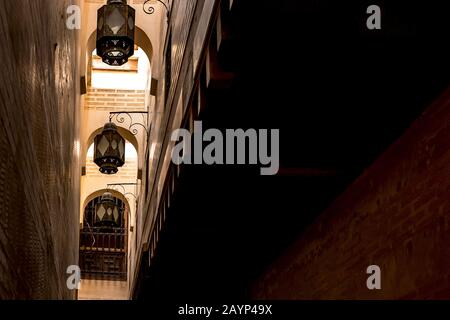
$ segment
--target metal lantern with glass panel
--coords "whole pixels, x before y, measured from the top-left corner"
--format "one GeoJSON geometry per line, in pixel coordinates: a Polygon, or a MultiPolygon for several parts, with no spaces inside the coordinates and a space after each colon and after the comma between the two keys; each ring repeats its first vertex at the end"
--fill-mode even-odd
{"type": "Polygon", "coordinates": [[[128,62],[128,58],[134,55],[135,11],[132,7],[128,5],[126,0],[108,0],[107,4],[98,10],[97,29],[97,53],[102,59],[104,63],[114,66],[120,66],[128,62]]]}
{"type": "Polygon", "coordinates": [[[117,127],[114,123],[110,122],[105,125],[101,134],[97,135],[94,141],[94,162],[100,167],[99,171],[103,174],[107,174],[109,175],[118,173],[118,168],[123,166],[125,162],[125,140],[119,133],[117,127]]]}
{"type": "Polygon", "coordinates": [[[100,202],[96,206],[95,213],[96,211],[95,220],[95,226],[103,228],[112,228],[121,226],[119,220],[120,216],[119,209],[113,196],[110,192],[105,192],[102,196],[100,202]]]}

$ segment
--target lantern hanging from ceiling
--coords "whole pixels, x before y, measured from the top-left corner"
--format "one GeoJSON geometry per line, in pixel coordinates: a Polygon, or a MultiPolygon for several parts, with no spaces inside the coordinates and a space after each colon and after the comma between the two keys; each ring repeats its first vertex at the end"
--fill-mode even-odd
{"type": "Polygon", "coordinates": [[[99,172],[110,175],[118,173],[118,168],[123,166],[125,162],[125,140],[119,133],[117,127],[114,123],[110,122],[105,125],[101,134],[97,135],[94,141],[94,162],[100,167],[99,172]]]}
{"type": "Polygon", "coordinates": [[[120,226],[119,220],[120,216],[119,209],[113,196],[110,192],[105,192],[102,196],[100,202],[96,205],[95,212],[95,225],[99,227],[111,228],[120,226]]]}
{"type": "Polygon", "coordinates": [[[126,0],[108,0],[107,4],[98,10],[97,27],[97,53],[102,59],[104,63],[114,66],[120,66],[128,62],[128,58],[134,55],[135,22],[135,11],[132,7],[128,5],[126,0]]]}

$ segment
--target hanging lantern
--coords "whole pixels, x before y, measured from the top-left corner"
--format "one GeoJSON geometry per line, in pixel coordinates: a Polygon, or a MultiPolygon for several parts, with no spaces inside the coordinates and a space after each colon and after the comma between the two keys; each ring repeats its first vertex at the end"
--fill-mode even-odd
{"type": "Polygon", "coordinates": [[[107,4],[98,10],[97,27],[97,53],[102,59],[104,63],[114,66],[120,66],[128,62],[128,58],[134,55],[134,50],[135,15],[135,10],[130,6],[128,6],[126,0],[108,0],[107,4]]]}
{"type": "Polygon", "coordinates": [[[96,206],[95,213],[96,211],[95,222],[96,226],[109,228],[112,227],[119,227],[120,223],[119,222],[120,213],[119,215],[119,209],[113,196],[110,192],[105,192],[102,196],[100,202],[96,206]]]}
{"type": "Polygon", "coordinates": [[[125,139],[117,132],[117,127],[114,123],[110,122],[105,125],[101,134],[97,135],[94,141],[94,161],[100,168],[100,172],[104,174],[115,174],[118,172],[118,168],[123,166],[125,162],[125,139]]]}

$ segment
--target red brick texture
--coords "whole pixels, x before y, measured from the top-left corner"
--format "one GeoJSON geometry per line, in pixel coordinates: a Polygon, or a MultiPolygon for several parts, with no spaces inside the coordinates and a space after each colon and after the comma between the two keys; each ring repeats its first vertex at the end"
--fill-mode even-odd
{"type": "Polygon", "coordinates": [[[253,298],[262,299],[407,299],[450,298],[450,88],[413,124],[401,138],[397,141],[320,216],[314,224],[308,228],[293,246],[268,271],[253,287],[253,298]],[[366,270],[372,263],[381,267],[381,290],[368,290],[366,284],[367,277],[366,270]]]}

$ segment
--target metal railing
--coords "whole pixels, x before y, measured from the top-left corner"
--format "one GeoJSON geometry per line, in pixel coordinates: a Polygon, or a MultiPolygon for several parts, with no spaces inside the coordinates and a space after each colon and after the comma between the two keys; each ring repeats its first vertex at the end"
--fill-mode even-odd
{"type": "Polygon", "coordinates": [[[123,228],[119,228],[111,229],[106,232],[99,228],[87,228],[81,230],[80,235],[80,250],[103,251],[110,251],[117,252],[124,251],[126,247],[126,230],[123,228]]]}
{"type": "Polygon", "coordinates": [[[83,278],[100,279],[105,279],[126,280],[127,274],[127,254],[126,250],[127,246],[127,234],[125,228],[112,228],[107,230],[100,228],[90,227],[80,230],[80,266],[83,278]]]}

